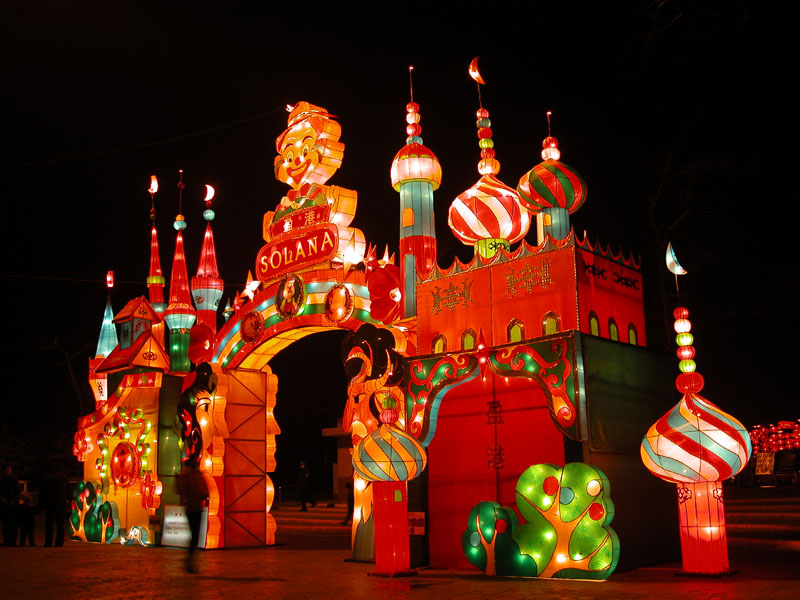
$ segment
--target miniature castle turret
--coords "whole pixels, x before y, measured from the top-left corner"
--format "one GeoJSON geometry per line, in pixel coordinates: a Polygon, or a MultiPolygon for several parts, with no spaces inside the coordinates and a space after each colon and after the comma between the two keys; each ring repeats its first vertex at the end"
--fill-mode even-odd
{"type": "Polygon", "coordinates": [[[400,193],[400,263],[403,300],[403,318],[416,315],[416,303],[415,290],[417,273],[424,277],[429,274],[436,263],[437,250],[434,221],[433,192],[441,185],[442,169],[434,153],[422,144],[419,105],[412,101],[407,104],[406,145],[396,154],[391,167],[391,179],[394,189],[400,193]]]}
{"type": "Polygon", "coordinates": [[[211,207],[211,201],[214,195],[214,188],[207,186],[208,193],[205,199],[206,209],[202,214],[207,223],[202,246],[200,259],[196,276],[191,279],[191,290],[197,312],[197,323],[206,325],[214,334],[217,330],[217,313],[224,289],[223,280],[219,277],[213,233],[211,223],[216,215],[211,207]]]}
{"type": "MultiPolygon", "coordinates": [[[[170,370],[187,372],[191,370],[191,363],[188,357],[189,332],[196,319],[196,312],[191,303],[191,299],[182,232],[186,227],[185,217],[179,213],[173,225],[177,231],[176,243],[172,266],[169,295],[169,303],[164,314],[164,319],[170,332],[169,340],[170,370]]],[[[178,185],[180,191],[184,185],[181,180],[178,185]]]]}

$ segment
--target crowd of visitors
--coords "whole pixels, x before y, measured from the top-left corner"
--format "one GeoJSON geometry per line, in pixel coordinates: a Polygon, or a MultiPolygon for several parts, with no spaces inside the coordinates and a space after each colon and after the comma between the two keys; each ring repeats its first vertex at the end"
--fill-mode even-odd
{"type": "Polygon", "coordinates": [[[65,475],[52,468],[41,478],[37,503],[30,492],[24,490],[14,472],[11,464],[5,464],[0,477],[0,518],[2,522],[2,545],[10,546],[36,545],[35,527],[36,516],[40,511],[45,513],[44,546],[63,546],[65,535],[65,523],[69,508],[69,484],[65,475]]]}

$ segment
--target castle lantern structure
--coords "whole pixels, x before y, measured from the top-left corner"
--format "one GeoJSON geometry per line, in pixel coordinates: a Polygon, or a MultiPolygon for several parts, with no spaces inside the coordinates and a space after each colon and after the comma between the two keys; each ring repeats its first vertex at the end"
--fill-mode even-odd
{"type": "Polygon", "coordinates": [[[419,105],[411,100],[406,107],[407,134],[406,145],[395,155],[391,169],[391,180],[393,188],[400,193],[400,262],[403,302],[403,318],[416,315],[416,276],[426,277],[435,266],[437,249],[434,219],[434,191],[439,188],[442,178],[441,165],[432,151],[422,144],[419,105]]]}

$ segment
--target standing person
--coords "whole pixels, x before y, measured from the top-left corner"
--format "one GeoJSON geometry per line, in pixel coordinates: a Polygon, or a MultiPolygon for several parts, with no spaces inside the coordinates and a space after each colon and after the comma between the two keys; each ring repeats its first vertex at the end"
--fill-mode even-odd
{"type": "Polygon", "coordinates": [[[203,509],[209,494],[208,487],[196,461],[187,461],[183,465],[178,477],[178,489],[182,503],[185,508],[191,534],[191,538],[186,561],[186,570],[190,573],[196,572],[193,560],[194,552],[198,546],[203,509]]]}
{"type": "Polygon", "coordinates": [[[19,495],[20,493],[18,479],[14,476],[12,467],[9,463],[3,466],[2,476],[0,478],[0,518],[2,519],[3,541],[3,546],[15,546],[17,533],[17,523],[19,504],[19,495]]]}
{"type": "Polygon", "coordinates": [[[54,541],[57,547],[63,546],[64,540],[66,515],[69,505],[68,481],[65,475],[57,470],[54,466],[50,465],[46,474],[41,482],[39,498],[39,507],[45,511],[45,532],[44,547],[52,546],[54,541]],[[55,526],[55,541],[53,535],[54,524],[55,526]]]}
{"type": "Polygon", "coordinates": [[[297,484],[301,505],[300,512],[307,511],[307,503],[311,504],[312,508],[317,504],[311,497],[309,493],[310,475],[306,462],[301,460],[299,467],[297,484]]]}
{"type": "Polygon", "coordinates": [[[23,495],[23,500],[22,504],[19,508],[19,520],[18,520],[20,535],[19,542],[19,546],[24,546],[27,538],[28,546],[35,546],[34,535],[36,507],[33,505],[33,501],[31,495],[27,493],[23,495]]]}

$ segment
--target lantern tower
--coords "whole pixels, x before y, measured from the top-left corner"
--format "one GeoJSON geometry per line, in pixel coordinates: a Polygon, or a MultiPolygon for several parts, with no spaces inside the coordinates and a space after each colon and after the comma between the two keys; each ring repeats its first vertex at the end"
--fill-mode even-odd
{"type": "MultiPolygon", "coordinates": [[[[170,370],[188,372],[192,368],[188,356],[189,332],[196,319],[196,310],[192,307],[189,286],[189,281],[185,257],[182,230],[186,228],[186,222],[184,216],[179,213],[174,223],[174,227],[177,231],[175,251],[173,258],[170,285],[170,300],[164,314],[164,319],[170,332],[169,342],[170,362],[170,370]]],[[[181,193],[184,186],[182,179],[182,170],[178,186],[181,193]]]]}
{"type": "MultiPolygon", "coordinates": [[[[537,216],[537,243],[542,244],[548,235],[557,240],[563,240],[569,235],[570,229],[569,215],[577,211],[585,201],[587,192],[585,183],[577,171],[558,160],[561,155],[556,138],[550,136],[548,131],[548,136],[543,141],[543,149],[541,155],[544,160],[522,176],[517,187],[517,191],[524,206],[537,216]]],[[[548,111],[548,130],[551,113],[548,111]]]]}
{"type": "Polygon", "coordinates": [[[223,281],[219,276],[217,264],[215,246],[211,222],[215,218],[215,213],[211,207],[214,190],[212,186],[207,186],[207,195],[205,201],[206,209],[203,213],[203,217],[207,222],[197,274],[191,281],[191,289],[197,311],[197,323],[210,327],[212,334],[217,332],[217,313],[224,289],[223,281]]]}
{"type": "Polygon", "coordinates": [[[435,234],[433,193],[441,184],[442,170],[438,160],[432,151],[423,145],[418,104],[413,101],[413,97],[406,107],[407,134],[406,145],[395,155],[391,169],[391,180],[393,188],[400,193],[400,262],[403,302],[403,318],[416,316],[416,297],[415,293],[417,272],[423,277],[428,275],[436,264],[437,247],[435,234]]]}
{"type": "Polygon", "coordinates": [[[163,289],[165,282],[161,267],[157,233],[155,222],[156,218],[156,211],[154,207],[154,196],[158,189],[158,182],[156,176],[152,174],[151,179],[151,185],[148,191],[151,197],[150,219],[152,223],[150,249],[150,265],[149,274],[146,281],[148,289],[150,303],[157,314],[162,317],[167,305],[164,301],[163,293],[163,289]]]}
{"type": "MultiPolygon", "coordinates": [[[[498,248],[510,249],[510,244],[523,239],[530,226],[530,216],[523,206],[516,191],[506,185],[496,177],[500,169],[500,162],[496,159],[491,127],[490,112],[481,105],[476,114],[477,118],[476,126],[481,158],[478,164],[478,171],[481,177],[472,187],[457,196],[450,206],[448,218],[448,223],[457,238],[465,244],[474,246],[476,254],[489,259],[496,254],[498,248]]],[[[470,68],[470,75],[478,82],[479,97],[482,80],[476,66],[474,70],[470,68]]]]}
{"type": "Polygon", "coordinates": [[[696,372],[695,353],[688,309],[679,306],[674,312],[680,373],[676,380],[676,386],[682,397],[678,404],[649,428],[641,444],[640,453],[645,466],[657,477],[677,484],[683,569],[686,573],[709,575],[717,575],[729,572],[722,481],[735,475],[745,467],[752,453],[750,438],[743,424],[698,394],[705,384],[702,376],[696,372]]]}

